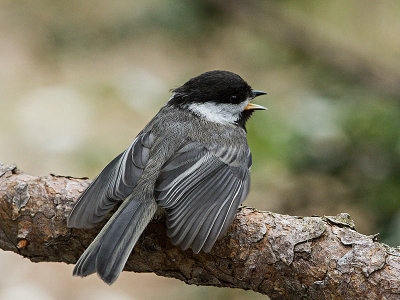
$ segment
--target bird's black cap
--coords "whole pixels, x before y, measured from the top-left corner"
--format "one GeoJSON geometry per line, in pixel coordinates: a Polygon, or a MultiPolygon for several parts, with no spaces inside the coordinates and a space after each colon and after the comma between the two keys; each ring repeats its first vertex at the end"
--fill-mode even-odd
{"type": "Polygon", "coordinates": [[[180,106],[187,104],[194,103],[216,102],[217,103],[229,103],[236,104],[245,101],[248,97],[252,98],[254,96],[251,88],[248,83],[237,74],[227,71],[215,70],[217,71],[209,71],[191,79],[181,86],[171,91],[175,94],[171,100],[172,104],[180,106]]]}

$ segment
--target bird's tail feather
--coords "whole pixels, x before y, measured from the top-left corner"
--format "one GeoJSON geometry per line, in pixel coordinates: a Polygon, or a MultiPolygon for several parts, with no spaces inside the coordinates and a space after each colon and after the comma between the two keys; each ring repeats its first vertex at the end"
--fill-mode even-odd
{"type": "Polygon", "coordinates": [[[85,277],[93,273],[97,272],[101,279],[111,285],[118,277],[122,271],[127,260],[133,248],[141,234],[151,220],[157,209],[156,203],[153,199],[145,201],[136,200],[131,197],[125,200],[117,211],[106,224],[101,231],[79,259],[74,269],[73,274],[75,276],[85,277]]]}

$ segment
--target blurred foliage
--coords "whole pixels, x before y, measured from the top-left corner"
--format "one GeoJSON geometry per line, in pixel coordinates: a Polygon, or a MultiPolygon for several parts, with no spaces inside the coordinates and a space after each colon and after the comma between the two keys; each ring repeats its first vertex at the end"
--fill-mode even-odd
{"type": "MultiPolygon", "coordinates": [[[[0,120],[0,145],[0,160],[17,162],[22,169],[35,174],[53,172],[81,176],[95,176],[105,164],[124,148],[169,97],[168,90],[181,84],[190,77],[211,69],[227,69],[239,73],[255,88],[269,92],[268,97],[256,99],[271,109],[266,112],[257,112],[248,125],[249,143],[253,152],[252,191],[246,204],[277,212],[301,215],[350,213],[360,231],[367,234],[381,233],[382,240],[394,246],[400,244],[400,110],[400,1],[353,0],[344,2],[308,1],[162,1],[158,0],[102,2],[94,1],[16,1],[2,0],[0,4],[0,74],[1,110],[6,112],[0,120]]],[[[214,298],[234,297],[220,292],[214,298]]]]}

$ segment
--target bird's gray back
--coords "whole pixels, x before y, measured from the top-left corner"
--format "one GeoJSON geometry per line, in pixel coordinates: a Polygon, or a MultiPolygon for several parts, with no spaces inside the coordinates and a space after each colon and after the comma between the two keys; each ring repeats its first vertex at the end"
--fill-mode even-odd
{"type": "Polygon", "coordinates": [[[149,161],[138,184],[142,190],[144,187],[147,192],[152,192],[160,170],[167,160],[177,151],[186,144],[193,142],[197,142],[201,144],[214,155],[226,163],[233,167],[240,166],[248,160],[250,150],[247,143],[246,132],[241,128],[233,124],[223,125],[208,121],[196,116],[189,112],[185,111],[169,106],[164,106],[160,111],[148,124],[141,133],[145,133],[150,132],[153,137],[154,142],[150,150],[149,161]],[[235,158],[224,156],[224,150],[226,153],[226,147],[235,147],[235,158]]]}

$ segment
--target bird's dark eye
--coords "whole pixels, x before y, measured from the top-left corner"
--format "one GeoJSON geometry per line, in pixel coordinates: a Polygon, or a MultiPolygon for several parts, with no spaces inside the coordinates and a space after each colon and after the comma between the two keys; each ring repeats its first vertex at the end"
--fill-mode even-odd
{"type": "Polygon", "coordinates": [[[234,102],[237,100],[237,96],[236,95],[232,95],[231,97],[231,101],[234,102]]]}

